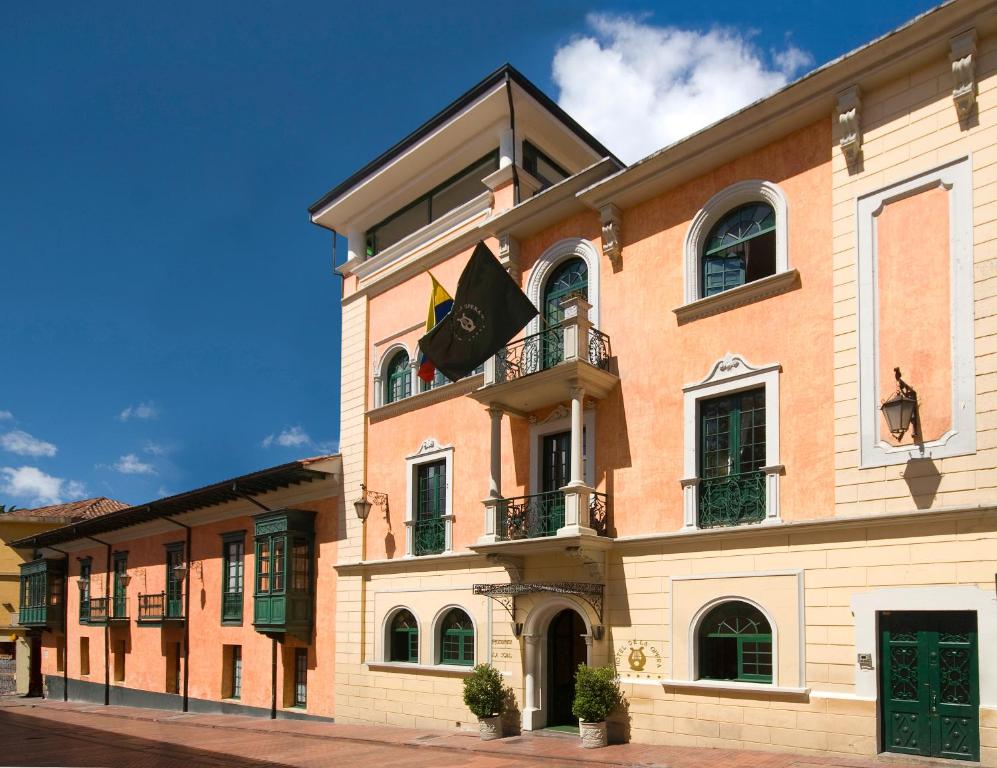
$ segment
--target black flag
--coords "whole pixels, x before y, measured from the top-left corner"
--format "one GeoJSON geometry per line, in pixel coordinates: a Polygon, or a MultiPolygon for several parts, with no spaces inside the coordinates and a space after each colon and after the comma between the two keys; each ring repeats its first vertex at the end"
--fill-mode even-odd
{"type": "Polygon", "coordinates": [[[505,345],[539,312],[483,242],[479,242],[459,279],[451,311],[418,341],[421,351],[443,374],[453,381],[466,376],[505,345]]]}

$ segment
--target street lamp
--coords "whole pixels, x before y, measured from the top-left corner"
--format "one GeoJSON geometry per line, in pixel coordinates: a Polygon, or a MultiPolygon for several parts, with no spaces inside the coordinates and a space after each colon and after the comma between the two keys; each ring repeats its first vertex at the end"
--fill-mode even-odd
{"type": "Polygon", "coordinates": [[[903,381],[899,367],[895,367],[894,371],[897,384],[897,392],[882,404],[881,409],[888,426],[889,431],[897,441],[901,440],[909,427],[913,425],[912,437],[916,442],[920,442],[921,438],[917,396],[916,391],[903,381]]]}
{"type": "Polygon", "coordinates": [[[361,484],[361,496],[354,503],[357,516],[361,521],[366,522],[372,506],[377,505],[383,508],[386,518],[388,511],[388,498],[387,494],[369,491],[364,484],[361,484]]]}

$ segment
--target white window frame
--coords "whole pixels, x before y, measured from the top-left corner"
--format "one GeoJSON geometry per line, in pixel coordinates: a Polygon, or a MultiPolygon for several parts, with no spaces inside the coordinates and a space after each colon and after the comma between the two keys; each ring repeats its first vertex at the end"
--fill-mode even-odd
{"type": "Polygon", "coordinates": [[[713,195],[695,215],[686,234],[683,247],[684,257],[684,306],[675,310],[681,321],[721,311],[788,290],[795,282],[797,274],[790,266],[788,247],[788,205],[786,196],[779,186],[766,180],[750,179],[730,186],[713,195]],[[725,216],[738,206],[753,202],[765,202],[772,206],[775,214],[775,270],[774,274],[708,297],[701,296],[701,262],[706,239],[715,225],[725,216]]]}
{"type": "Polygon", "coordinates": [[[403,352],[407,355],[409,360],[411,381],[409,397],[417,393],[416,385],[417,361],[405,344],[398,342],[391,345],[383,352],[374,368],[373,376],[374,388],[374,409],[385,405],[385,392],[384,387],[386,383],[387,366],[399,352],[403,352]]]}
{"type": "MultiPolygon", "coordinates": [[[[972,175],[971,157],[967,156],[858,198],[857,203],[857,226],[860,458],[862,468],[902,464],[913,458],[944,458],[976,453],[976,412],[972,175]],[[939,438],[919,445],[891,445],[880,438],[881,400],[887,392],[879,378],[879,296],[877,261],[877,218],[888,204],[939,187],[949,191],[950,335],[952,344],[951,389],[952,427],[939,438]]],[[[902,290],[891,285],[890,290],[902,290]]]]}
{"type": "Polygon", "coordinates": [[[443,667],[447,669],[470,669],[478,663],[479,657],[478,647],[479,637],[478,624],[472,612],[463,605],[452,603],[446,605],[437,612],[433,619],[430,652],[431,664],[437,667],[443,667]],[[459,609],[470,619],[474,633],[473,640],[474,660],[471,666],[456,664],[445,664],[442,660],[442,640],[441,635],[442,629],[441,622],[452,609],[459,609]]]}
{"type": "Polygon", "coordinates": [[[445,522],[445,543],[443,555],[453,551],[453,465],[454,447],[450,445],[442,445],[433,438],[426,438],[416,452],[406,457],[406,465],[407,495],[405,525],[406,530],[405,541],[405,557],[415,557],[413,540],[416,504],[416,488],[415,477],[418,466],[429,463],[445,460],[446,482],[445,494],[446,504],[446,513],[441,517],[445,522]]]}
{"type": "Polygon", "coordinates": [[[741,356],[729,353],[714,364],[706,379],[684,386],[684,479],[680,480],[683,488],[684,530],[690,531],[697,530],[699,469],[698,465],[700,409],[702,401],[764,386],[766,403],[766,463],[761,469],[765,476],[766,494],[766,516],[762,524],[780,524],[779,479],[784,469],[780,461],[779,418],[780,409],[779,394],[779,380],[781,365],[777,363],[754,367],[741,356]]]}
{"type": "Polygon", "coordinates": [[[537,260],[530,272],[525,293],[541,313],[530,321],[525,334],[530,335],[539,333],[541,329],[543,294],[547,281],[558,266],[569,259],[579,257],[587,264],[587,300],[590,304],[589,319],[595,328],[599,328],[600,265],[599,252],[591,242],[585,239],[576,237],[563,239],[548,247],[537,260]]]}

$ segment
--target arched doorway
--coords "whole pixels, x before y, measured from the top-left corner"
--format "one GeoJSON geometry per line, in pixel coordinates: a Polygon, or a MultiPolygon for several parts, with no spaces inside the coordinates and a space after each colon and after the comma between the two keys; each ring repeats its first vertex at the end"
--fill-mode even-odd
{"type": "Polygon", "coordinates": [[[546,709],[547,713],[547,727],[567,725],[577,725],[577,719],[572,714],[575,675],[578,665],[587,662],[587,648],[585,640],[586,627],[580,615],[574,609],[564,609],[551,619],[547,634],[547,672],[546,689],[548,697],[546,709]]]}

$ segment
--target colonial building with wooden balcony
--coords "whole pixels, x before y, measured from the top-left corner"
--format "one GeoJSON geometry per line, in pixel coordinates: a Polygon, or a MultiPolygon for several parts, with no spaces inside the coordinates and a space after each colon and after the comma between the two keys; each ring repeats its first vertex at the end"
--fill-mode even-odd
{"type": "Polygon", "coordinates": [[[628,167],[516,70],[504,66],[311,206],[312,222],[347,237],[343,277],[341,424],[344,493],[359,513],[346,516],[337,552],[336,624],[356,642],[339,650],[336,719],[429,728],[469,724],[459,682],[476,661],[497,665],[514,691],[522,728],[572,727],[573,674],[579,663],[615,666],[630,704],[628,723],[614,734],[645,742],[862,755],[890,752],[997,763],[997,676],[983,661],[997,653],[997,456],[997,336],[993,332],[997,304],[997,16],[983,0],[955,0],[723,120],[628,167]],[[432,276],[451,293],[477,242],[486,243],[539,312],[536,319],[476,372],[458,381],[417,378],[432,276]]]}
{"type": "Polygon", "coordinates": [[[335,571],[325,569],[326,585],[320,585],[318,560],[335,560],[337,521],[342,509],[340,457],[322,456],[266,469],[187,492],[27,536],[13,543],[38,556],[21,567],[20,623],[38,635],[44,690],[50,697],[191,711],[242,713],[275,717],[333,717],[330,689],[318,681],[333,677],[335,653],[333,614],[335,571]]]}

